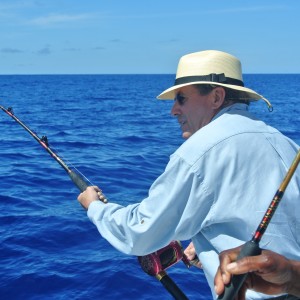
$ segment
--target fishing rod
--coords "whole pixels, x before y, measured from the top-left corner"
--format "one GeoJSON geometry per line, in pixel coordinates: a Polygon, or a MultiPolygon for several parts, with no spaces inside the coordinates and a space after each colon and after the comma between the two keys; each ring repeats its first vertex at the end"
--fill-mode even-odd
{"type": "MultiPolygon", "coordinates": [[[[300,150],[299,150],[293,161],[279,188],[275,194],[267,210],[255,232],[253,235],[252,239],[244,244],[237,258],[237,260],[247,256],[253,256],[261,254],[261,250],[259,246],[259,243],[271,220],[277,208],[292,177],[300,161],[300,150]]],[[[246,278],[248,273],[244,274],[238,275],[233,275],[229,284],[225,288],[224,292],[216,299],[221,300],[233,300],[236,295],[241,287],[246,278]]]]}
{"type": "MultiPolygon", "coordinates": [[[[83,177],[76,172],[71,169],[56,153],[51,149],[49,145],[47,136],[42,136],[41,138],[36,134],[17,117],[14,114],[12,107],[10,107],[6,109],[2,106],[0,104],[0,108],[20,125],[43,147],[51,156],[67,173],[73,182],[81,192],[85,191],[86,189],[89,185],[83,178],[83,177]]],[[[102,192],[98,192],[99,199],[106,204],[108,201],[104,194],[102,192]]]]}
{"type": "MultiPolygon", "coordinates": [[[[149,264],[147,268],[145,261],[149,262],[149,258],[155,259],[157,265],[159,264],[160,268],[155,271],[156,273],[154,274],[172,296],[177,300],[184,300],[188,299],[178,287],[167,274],[164,270],[182,259],[188,265],[188,261],[183,257],[182,247],[180,253],[179,249],[178,242],[175,241],[170,243],[170,244],[157,252],[143,257],[139,257],[140,264],[145,272],[147,273],[146,269],[149,270],[149,264]],[[166,253],[174,255],[171,260],[170,258],[168,264],[164,263],[159,260],[163,257],[167,258],[166,257],[166,253]],[[167,251],[173,248],[173,252],[167,251]]],[[[85,191],[89,184],[84,180],[82,176],[72,170],[50,147],[48,142],[48,138],[45,136],[40,137],[36,134],[17,117],[14,113],[12,107],[6,109],[0,105],[0,108],[20,125],[36,140],[67,173],[73,182],[81,192],[85,191]]],[[[109,202],[102,192],[98,192],[99,199],[104,203],[109,202]]]]}

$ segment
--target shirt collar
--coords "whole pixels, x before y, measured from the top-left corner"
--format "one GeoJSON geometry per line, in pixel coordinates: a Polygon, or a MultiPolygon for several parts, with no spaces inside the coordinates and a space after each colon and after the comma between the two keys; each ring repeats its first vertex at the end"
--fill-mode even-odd
{"type": "Polygon", "coordinates": [[[250,106],[244,103],[235,103],[231,105],[226,107],[221,110],[213,117],[211,121],[215,120],[216,119],[225,113],[231,111],[248,111],[248,107],[250,106]]]}

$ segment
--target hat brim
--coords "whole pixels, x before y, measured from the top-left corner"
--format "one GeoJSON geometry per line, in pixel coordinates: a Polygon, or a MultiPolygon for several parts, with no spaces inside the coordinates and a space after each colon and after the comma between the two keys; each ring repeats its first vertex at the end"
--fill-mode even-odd
{"type": "Polygon", "coordinates": [[[224,87],[242,92],[243,92],[243,96],[240,98],[242,99],[250,101],[256,101],[262,99],[264,99],[264,97],[257,93],[253,90],[245,87],[235,85],[225,84],[215,82],[201,81],[197,81],[195,82],[191,82],[183,84],[172,86],[173,87],[167,89],[157,96],[157,99],[162,100],[172,100],[176,97],[176,92],[181,88],[185,86],[193,85],[198,84],[211,84],[224,87]]]}

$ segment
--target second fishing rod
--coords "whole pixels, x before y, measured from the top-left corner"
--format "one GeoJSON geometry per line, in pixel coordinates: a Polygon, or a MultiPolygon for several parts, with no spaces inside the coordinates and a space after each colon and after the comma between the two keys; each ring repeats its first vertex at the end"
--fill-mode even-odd
{"type": "MultiPolygon", "coordinates": [[[[253,235],[251,240],[245,243],[242,247],[241,251],[236,259],[238,260],[247,256],[251,256],[260,255],[261,251],[259,244],[279,204],[283,197],[285,191],[289,183],[299,164],[300,160],[300,150],[299,150],[295,157],[279,188],[276,192],[268,208],[255,232],[253,235]]],[[[233,275],[230,284],[226,286],[224,292],[216,299],[220,300],[233,300],[237,294],[245,280],[248,274],[233,275]]]]}

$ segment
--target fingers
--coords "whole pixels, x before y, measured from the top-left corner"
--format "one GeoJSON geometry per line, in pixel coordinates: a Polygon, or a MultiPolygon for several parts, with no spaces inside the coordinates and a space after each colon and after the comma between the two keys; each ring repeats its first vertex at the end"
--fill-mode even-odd
{"type": "Polygon", "coordinates": [[[195,259],[189,260],[189,261],[191,265],[196,267],[200,269],[202,269],[202,264],[197,255],[193,258],[195,259]]]}
{"type": "Polygon", "coordinates": [[[224,291],[225,285],[229,284],[231,279],[231,275],[226,269],[226,265],[231,262],[230,257],[227,255],[221,254],[223,255],[220,261],[220,265],[215,276],[214,282],[216,295],[217,293],[218,295],[222,294],[224,291]]]}
{"type": "MultiPolygon", "coordinates": [[[[214,281],[215,287],[215,291],[217,295],[221,295],[225,291],[225,287],[229,282],[225,284],[223,278],[220,268],[219,268],[216,274],[214,281]]],[[[252,287],[252,285],[248,283],[252,281],[250,280],[252,279],[248,278],[246,280],[239,290],[237,295],[234,300],[246,300],[246,290],[252,287]]]]}
{"type": "Polygon", "coordinates": [[[219,255],[220,264],[214,279],[215,288],[215,292],[219,295],[223,293],[225,285],[229,284],[231,279],[231,275],[229,271],[227,269],[227,265],[235,261],[240,251],[241,247],[237,247],[237,248],[232,249],[221,252],[219,255]]]}
{"type": "Polygon", "coordinates": [[[214,285],[215,291],[217,295],[221,295],[224,291],[225,287],[225,285],[222,278],[222,274],[220,268],[218,268],[217,272],[214,279],[214,285]]]}
{"type": "Polygon", "coordinates": [[[196,255],[196,251],[192,242],[188,245],[188,246],[184,251],[184,253],[188,259],[189,261],[190,259],[190,261],[194,259],[196,255]]]}
{"type": "Polygon", "coordinates": [[[102,191],[101,191],[97,192],[97,193],[99,200],[103,202],[103,203],[107,203],[108,201],[108,200],[104,194],[103,195],[102,191]]]}
{"type": "Polygon", "coordinates": [[[236,261],[239,252],[239,248],[235,248],[223,252],[219,254],[220,265],[215,278],[215,289],[217,294],[223,293],[224,287],[230,281],[230,274],[235,275],[249,273],[247,278],[242,287],[237,298],[239,300],[245,300],[245,293],[246,289],[250,289],[267,294],[273,295],[287,292],[287,288],[288,284],[293,278],[292,274],[291,261],[281,255],[269,250],[263,250],[261,255],[245,257],[236,261]]]}
{"type": "Polygon", "coordinates": [[[241,274],[251,272],[257,272],[264,273],[269,272],[276,264],[277,266],[278,260],[276,262],[273,257],[269,255],[269,251],[264,250],[261,255],[245,257],[235,262],[231,263],[228,264],[226,268],[230,273],[235,274],[241,274]]]}
{"type": "Polygon", "coordinates": [[[238,247],[233,249],[221,252],[219,256],[220,264],[219,268],[224,284],[228,284],[230,282],[231,276],[230,272],[231,273],[228,269],[228,265],[233,264],[236,260],[241,248],[242,247],[238,247]]]}
{"type": "Polygon", "coordinates": [[[186,257],[191,265],[201,269],[202,267],[202,265],[196,253],[196,250],[192,242],[188,245],[188,246],[184,251],[184,253],[186,257]]]}
{"type": "Polygon", "coordinates": [[[257,257],[246,257],[236,262],[230,263],[226,266],[226,271],[231,273],[232,274],[242,274],[250,272],[256,271],[258,267],[258,260],[260,260],[260,258],[259,256],[257,260],[257,257]]]}
{"type": "Polygon", "coordinates": [[[104,203],[106,203],[108,202],[106,197],[105,196],[102,192],[100,188],[96,186],[88,186],[87,189],[78,196],[78,200],[83,207],[87,210],[91,202],[100,200],[101,201],[104,203]]]}

